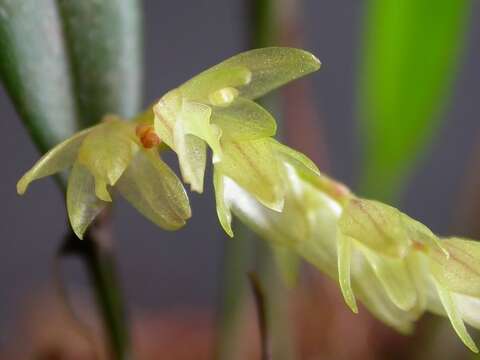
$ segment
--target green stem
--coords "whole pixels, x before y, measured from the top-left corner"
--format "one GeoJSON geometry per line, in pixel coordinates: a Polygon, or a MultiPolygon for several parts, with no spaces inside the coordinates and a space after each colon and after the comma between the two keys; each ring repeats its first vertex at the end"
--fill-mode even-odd
{"type": "Polygon", "coordinates": [[[110,354],[112,359],[124,360],[131,359],[128,326],[124,310],[122,295],[116,273],[116,269],[112,250],[109,237],[110,231],[106,217],[102,216],[91,228],[86,235],[84,240],[80,240],[73,234],[69,235],[62,246],[60,252],[63,255],[74,255],[79,257],[84,264],[88,272],[98,309],[103,319],[104,332],[108,340],[110,354]]]}
{"type": "Polygon", "coordinates": [[[216,350],[216,359],[222,360],[235,358],[234,354],[238,354],[240,345],[239,340],[244,311],[244,300],[247,288],[245,275],[251,263],[253,249],[254,235],[251,231],[240,223],[235,221],[233,226],[235,235],[234,239],[226,239],[225,249],[223,261],[223,272],[220,316],[219,325],[219,337],[216,350]]]}
{"type": "Polygon", "coordinates": [[[258,325],[260,334],[261,342],[261,360],[272,360],[271,338],[268,326],[268,318],[266,309],[267,307],[267,302],[264,290],[260,283],[260,280],[255,272],[248,273],[252,291],[255,301],[257,312],[258,325]]]}

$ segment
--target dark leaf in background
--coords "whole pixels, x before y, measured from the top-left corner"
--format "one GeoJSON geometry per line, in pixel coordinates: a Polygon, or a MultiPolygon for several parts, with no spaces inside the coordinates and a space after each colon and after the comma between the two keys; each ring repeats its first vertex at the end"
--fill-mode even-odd
{"type": "MultiPolygon", "coordinates": [[[[44,152],[54,145],[72,134],[78,127],[75,100],[72,95],[73,89],[67,54],[64,48],[60,22],[54,0],[0,0],[0,75],[5,87],[27,127],[37,146],[44,152]]],[[[4,121],[13,121],[13,119],[4,119],[4,121]]]]}
{"type": "Polygon", "coordinates": [[[459,58],[467,28],[470,0],[441,0],[433,2],[428,0],[369,0],[366,5],[365,34],[359,94],[361,114],[361,123],[366,147],[362,189],[364,194],[385,199],[395,197],[405,177],[438,128],[440,118],[448,98],[453,80],[458,71],[459,58]]]}
{"type": "Polygon", "coordinates": [[[104,0],[100,1],[88,0],[57,0],[64,27],[66,43],[71,57],[72,71],[74,79],[74,89],[81,118],[83,123],[90,125],[99,121],[104,114],[113,113],[126,117],[130,117],[138,113],[141,103],[142,57],[142,31],[140,2],[136,0],[104,0]]]}

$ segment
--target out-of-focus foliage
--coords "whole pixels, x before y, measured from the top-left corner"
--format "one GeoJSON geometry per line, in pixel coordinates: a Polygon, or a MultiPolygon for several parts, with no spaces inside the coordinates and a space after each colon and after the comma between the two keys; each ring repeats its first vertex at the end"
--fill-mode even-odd
{"type": "Polygon", "coordinates": [[[392,198],[418,157],[434,134],[451,90],[452,81],[456,75],[467,26],[470,0],[441,0],[433,2],[426,0],[368,0],[366,6],[364,47],[362,51],[363,65],[360,76],[360,102],[362,134],[365,139],[365,166],[363,176],[363,192],[370,196],[374,195],[383,198],[392,198]]]}
{"type": "MultiPolygon", "coordinates": [[[[130,116],[139,111],[141,71],[141,16],[139,0],[14,0],[0,0],[0,76],[21,118],[39,149],[43,152],[72,135],[76,131],[100,121],[107,112],[130,116]]],[[[83,253],[92,274],[99,280],[95,284],[97,299],[109,337],[111,348],[115,358],[125,358],[128,346],[128,330],[125,322],[121,299],[115,286],[112,262],[106,253],[102,251],[102,259],[83,253]]],[[[55,162],[53,168],[46,167],[42,171],[50,172],[63,162],[55,162]]],[[[60,156],[69,155],[61,161],[71,159],[73,152],[62,152],[60,156]]],[[[85,185],[84,178],[75,175],[76,181],[85,185]]],[[[93,214],[84,214],[88,220],[93,214]]],[[[91,211],[91,207],[83,210],[91,211]]]]}
{"type": "Polygon", "coordinates": [[[0,0],[0,74],[7,90],[35,142],[43,152],[71,135],[77,130],[97,122],[108,112],[130,117],[139,110],[140,100],[141,60],[141,15],[139,1],[135,0],[78,1],[72,0],[22,0],[16,1],[0,0]]]}
{"type": "Polygon", "coordinates": [[[63,25],[65,41],[70,57],[70,65],[74,80],[74,89],[82,124],[90,125],[96,123],[107,113],[113,113],[127,118],[136,114],[141,104],[142,56],[142,20],[140,0],[106,0],[98,1],[56,0],[63,25]]]}
{"type": "Polygon", "coordinates": [[[70,70],[68,52],[65,48],[61,20],[58,16],[55,0],[22,0],[18,1],[0,0],[0,73],[2,80],[20,115],[37,145],[44,152],[62,140],[69,136],[80,127],[77,114],[77,105],[74,95],[73,86],[74,80],[70,70]]]}

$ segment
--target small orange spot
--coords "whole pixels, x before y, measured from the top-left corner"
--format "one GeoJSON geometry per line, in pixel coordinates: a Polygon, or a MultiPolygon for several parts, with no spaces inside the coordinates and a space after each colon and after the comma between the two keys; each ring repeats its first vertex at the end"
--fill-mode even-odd
{"type": "Polygon", "coordinates": [[[425,252],[426,250],[426,249],[425,245],[418,242],[414,241],[412,245],[413,248],[418,251],[425,252]]]}
{"type": "Polygon", "coordinates": [[[145,148],[149,149],[159,145],[161,141],[157,134],[155,132],[153,127],[149,125],[144,124],[142,125],[138,125],[136,128],[136,135],[139,137],[140,141],[145,148]]]}

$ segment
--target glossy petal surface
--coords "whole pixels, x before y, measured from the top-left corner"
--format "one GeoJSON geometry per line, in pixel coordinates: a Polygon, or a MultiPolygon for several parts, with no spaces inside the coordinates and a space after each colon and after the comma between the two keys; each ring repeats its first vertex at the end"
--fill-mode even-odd
{"type": "Polygon", "coordinates": [[[175,174],[160,158],[156,150],[142,151],[137,152],[130,165],[125,171],[118,181],[116,187],[122,196],[132,204],[143,215],[162,228],[168,230],[175,230],[183,226],[191,214],[188,198],[180,181],[175,174]]]}

